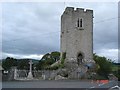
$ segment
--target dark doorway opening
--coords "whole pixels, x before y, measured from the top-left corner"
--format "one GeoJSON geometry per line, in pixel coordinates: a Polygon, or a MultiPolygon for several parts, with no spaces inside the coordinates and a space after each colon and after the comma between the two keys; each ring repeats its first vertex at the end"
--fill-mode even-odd
{"type": "Polygon", "coordinates": [[[83,56],[80,52],[77,56],[77,59],[78,67],[81,63],[82,65],[83,57],[83,56]]]}

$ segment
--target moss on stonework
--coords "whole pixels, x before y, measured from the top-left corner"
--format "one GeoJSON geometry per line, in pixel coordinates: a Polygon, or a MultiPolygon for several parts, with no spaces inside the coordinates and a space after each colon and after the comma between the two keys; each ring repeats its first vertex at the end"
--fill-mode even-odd
{"type": "Polygon", "coordinates": [[[61,64],[63,64],[64,66],[64,62],[66,58],[66,52],[64,52],[62,53],[61,64]]]}

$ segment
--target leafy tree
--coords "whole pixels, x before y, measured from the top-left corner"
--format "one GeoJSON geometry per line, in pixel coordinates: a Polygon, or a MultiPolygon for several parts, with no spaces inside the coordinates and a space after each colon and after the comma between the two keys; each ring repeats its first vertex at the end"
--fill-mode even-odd
{"type": "Polygon", "coordinates": [[[97,65],[98,63],[99,67],[97,71],[97,73],[106,77],[108,76],[108,74],[112,72],[112,65],[113,65],[111,60],[106,58],[107,57],[102,57],[95,54],[93,55],[94,57],[94,59],[97,65]]]}
{"type": "Polygon", "coordinates": [[[51,65],[60,59],[60,52],[53,52],[45,54],[36,66],[37,71],[38,70],[45,69],[49,69],[50,65],[51,65]]]}
{"type": "Polygon", "coordinates": [[[17,60],[13,58],[9,57],[6,58],[6,59],[2,61],[2,66],[5,70],[9,70],[11,67],[16,66],[17,66],[17,60]]]}
{"type": "Polygon", "coordinates": [[[41,59],[42,60],[48,60],[46,59],[50,58],[50,54],[48,53],[44,55],[41,59]]]}
{"type": "Polygon", "coordinates": [[[55,62],[59,60],[60,60],[60,52],[52,52],[51,55],[51,57],[53,60],[55,62]]]}
{"type": "Polygon", "coordinates": [[[23,70],[24,69],[25,70],[29,70],[29,59],[20,59],[18,62],[17,68],[23,70]]]}

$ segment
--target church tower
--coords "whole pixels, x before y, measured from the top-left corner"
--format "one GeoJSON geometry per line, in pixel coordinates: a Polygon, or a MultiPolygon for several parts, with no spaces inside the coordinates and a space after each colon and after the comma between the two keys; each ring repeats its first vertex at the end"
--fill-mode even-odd
{"type": "Polygon", "coordinates": [[[64,53],[66,56],[65,61],[65,65],[70,71],[71,72],[76,70],[81,71],[83,70],[85,72],[87,68],[83,66],[88,62],[93,62],[93,10],[85,10],[81,8],[76,8],[76,10],[75,11],[74,7],[67,7],[63,13],[61,17],[61,57],[62,59],[64,53]]]}

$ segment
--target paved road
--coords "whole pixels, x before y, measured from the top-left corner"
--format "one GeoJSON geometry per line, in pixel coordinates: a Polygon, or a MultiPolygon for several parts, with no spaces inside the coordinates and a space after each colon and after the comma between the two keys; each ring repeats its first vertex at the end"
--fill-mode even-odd
{"type": "Polygon", "coordinates": [[[117,83],[119,82],[113,81],[112,81],[106,84],[103,84],[93,83],[89,81],[78,81],[72,80],[62,81],[64,80],[60,81],[49,81],[45,80],[47,81],[21,81],[17,82],[19,81],[7,82],[3,82],[2,85],[3,88],[88,88],[89,90],[93,88],[108,88],[112,87],[119,84],[117,83]]]}
{"type": "Polygon", "coordinates": [[[18,82],[14,81],[15,82],[3,82],[2,84],[3,88],[88,88],[93,86],[97,86],[97,84],[96,83],[92,83],[88,81],[81,81],[83,82],[79,81],[70,80],[64,81],[49,81],[45,80],[47,81],[26,81],[22,82],[24,81],[20,82],[22,81],[18,82]]]}

